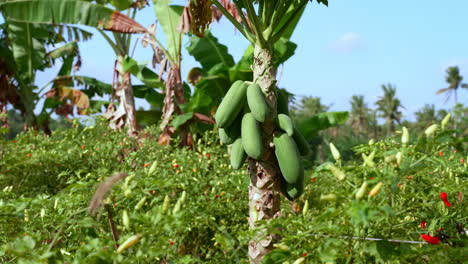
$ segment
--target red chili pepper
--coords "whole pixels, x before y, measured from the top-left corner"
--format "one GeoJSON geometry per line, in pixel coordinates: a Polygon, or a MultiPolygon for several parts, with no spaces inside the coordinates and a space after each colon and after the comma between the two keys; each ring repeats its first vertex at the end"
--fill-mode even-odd
{"type": "Polygon", "coordinates": [[[373,177],[368,178],[371,180],[372,180],[375,178],[373,177]]]}
{"type": "Polygon", "coordinates": [[[465,164],[465,159],[463,158],[461,158],[460,161],[462,165],[465,164]]]}
{"type": "Polygon", "coordinates": [[[316,181],[316,177],[312,177],[314,178],[311,178],[311,182],[315,182],[316,181]]]}
{"type": "Polygon", "coordinates": [[[397,186],[400,187],[402,186],[402,183],[398,183],[397,186]]]}
{"type": "Polygon", "coordinates": [[[447,193],[443,192],[440,194],[440,198],[443,200],[444,204],[448,207],[451,207],[451,203],[448,201],[448,197],[447,193]]]}
{"type": "Polygon", "coordinates": [[[149,166],[150,164],[149,163],[145,163],[144,166],[145,168],[149,166]]]}
{"type": "Polygon", "coordinates": [[[440,198],[443,200],[446,200],[448,197],[447,193],[443,192],[440,194],[440,198]]]}
{"type": "Polygon", "coordinates": [[[440,239],[436,237],[432,237],[432,236],[426,234],[422,234],[421,237],[422,239],[431,244],[438,244],[440,243],[440,239]]]}
{"type": "Polygon", "coordinates": [[[443,156],[443,152],[441,150],[439,153],[440,158],[441,157],[443,156]]]}
{"type": "Polygon", "coordinates": [[[427,229],[426,228],[426,224],[428,224],[424,221],[421,221],[420,225],[423,230],[427,229]]]}
{"type": "Polygon", "coordinates": [[[169,243],[170,245],[174,245],[174,241],[170,241],[169,243]]]}
{"type": "Polygon", "coordinates": [[[303,252],[305,253],[302,253],[302,256],[305,257],[307,256],[307,253],[303,252]]]}
{"type": "Polygon", "coordinates": [[[210,153],[206,153],[205,155],[207,159],[208,157],[208,160],[211,156],[211,154],[210,153]]]}
{"type": "Polygon", "coordinates": [[[32,157],[32,154],[28,154],[26,155],[28,158],[32,157]]]}
{"type": "Polygon", "coordinates": [[[178,168],[180,166],[177,164],[173,164],[173,166],[172,164],[173,168],[178,168]]]}

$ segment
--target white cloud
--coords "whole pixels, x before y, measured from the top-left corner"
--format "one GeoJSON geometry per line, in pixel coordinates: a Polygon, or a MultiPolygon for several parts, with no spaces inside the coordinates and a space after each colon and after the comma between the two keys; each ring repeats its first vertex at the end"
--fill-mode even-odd
{"type": "Polygon", "coordinates": [[[349,53],[363,49],[365,46],[364,42],[362,38],[359,34],[352,32],[347,32],[341,36],[331,44],[329,48],[333,51],[336,52],[345,53],[349,53]]]}

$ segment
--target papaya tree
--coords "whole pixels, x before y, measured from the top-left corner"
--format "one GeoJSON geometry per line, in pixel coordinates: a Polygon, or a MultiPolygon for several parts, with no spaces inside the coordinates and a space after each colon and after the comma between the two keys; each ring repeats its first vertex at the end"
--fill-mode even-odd
{"type": "MultiPolygon", "coordinates": [[[[217,124],[221,127],[220,133],[228,138],[240,127],[240,138],[235,139],[231,154],[231,162],[234,167],[239,167],[246,153],[248,157],[248,170],[250,175],[249,196],[249,226],[256,231],[258,235],[250,241],[248,254],[251,263],[260,263],[265,255],[271,250],[277,238],[258,225],[258,221],[267,221],[280,216],[280,192],[290,199],[295,199],[302,193],[304,185],[304,174],[298,148],[306,147],[307,143],[300,139],[299,132],[293,128],[288,114],[287,107],[278,102],[284,102],[276,86],[277,58],[273,47],[282,40],[289,39],[309,0],[265,0],[253,1],[249,0],[227,1],[211,1],[197,0],[191,2],[203,7],[209,3],[214,4],[222,13],[251,44],[253,53],[253,60],[251,66],[253,73],[252,82],[235,82],[226,95],[220,105],[215,116],[217,124]]],[[[206,12],[199,12],[193,21],[202,21],[211,11],[205,7],[206,12]]],[[[318,0],[319,3],[327,4],[327,0],[318,0]]],[[[308,150],[304,149],[300,151],[305,154],[308,150]]],[[[203,28],[202,22],[198,27],[203,28]]]]}

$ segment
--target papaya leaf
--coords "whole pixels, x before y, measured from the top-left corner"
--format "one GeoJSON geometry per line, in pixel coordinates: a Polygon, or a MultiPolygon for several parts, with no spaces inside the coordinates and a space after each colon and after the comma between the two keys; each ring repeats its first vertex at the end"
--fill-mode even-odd
{"type": "Polygon", "coordinates": [[[300,4],[299,2],[294,2],[296,3],[293,3],[285,14],[276,28],[280,28],[286,24],[289,19],[293,19],[289,24],[281,36],[281,37],[287,39],[288,41],[291,37],[303,13],[305,9],[304,5],[295,16],[294,18],[291,18],[300,4]]]}
{"type": "Polygon", "coordinates": [[[277,41],[274,45],[275,55],[274,59],[274,63],[276,67],[288,60],[289,58],[293,56],[297,47],[297,44],[285,38],[281,38],[281,39],[277,41]]]}

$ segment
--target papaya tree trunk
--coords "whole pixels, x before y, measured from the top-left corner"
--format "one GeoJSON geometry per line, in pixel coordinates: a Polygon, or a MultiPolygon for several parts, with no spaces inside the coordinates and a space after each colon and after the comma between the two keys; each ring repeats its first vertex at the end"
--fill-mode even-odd
{"type": "MultiPolygon", "coordinates": [[[[262,228],[257,228],[256,222],[260,220],[269,220],[280,216],[280,174],[272,144],[273,133],[275,128],[275,125],[271,117],[262,124],[262,128],[263,144],[265,149],[264,154],[260,161],[249,158],[248,167],[250,176],[249,195],[249,224],[250,228],[256,230],[256,236],[250,241],[248,252],[250,263],[261,263],[263,257],[272,250],[273,244],[279,239],[267,233],[266,229],[262,228]]],[[[258,46],[254,48],[253,73],[253,80],[259,85],[266,95],[267,101],[273,115],[273,117],[276,113],[276,69],[273,65],[272,59],[273,54],[271,49],[263,49],[258,46]]]]}

